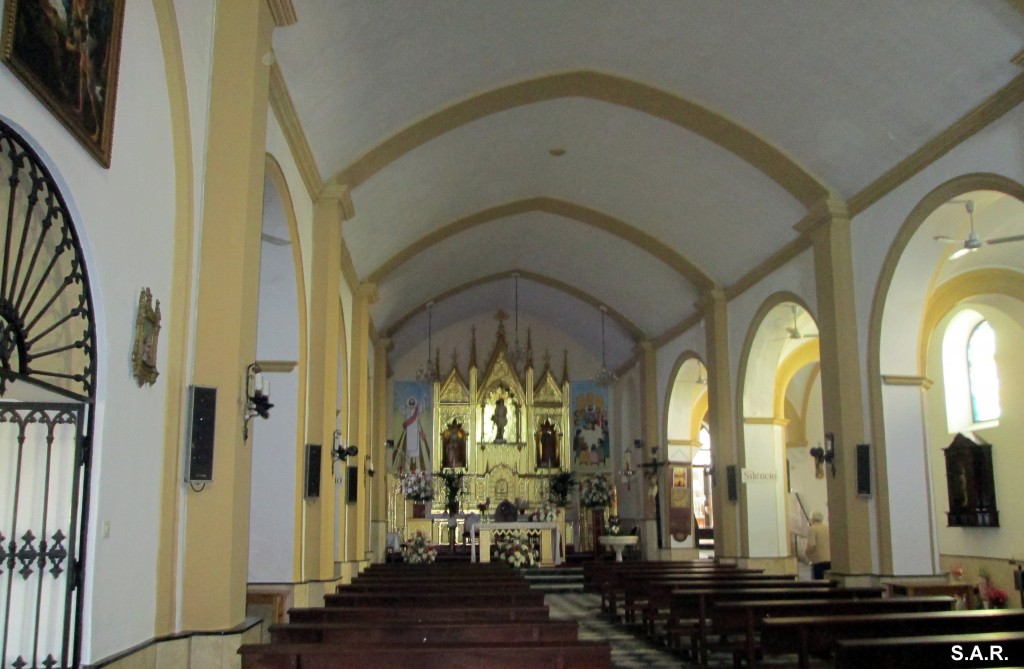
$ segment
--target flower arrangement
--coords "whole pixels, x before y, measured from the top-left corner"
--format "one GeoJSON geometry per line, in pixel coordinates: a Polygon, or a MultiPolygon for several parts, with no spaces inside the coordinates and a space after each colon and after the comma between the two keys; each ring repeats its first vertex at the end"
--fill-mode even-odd
{"type": "Polygon", "coordinates": [[[436,550],[430,543],[425,534],[421,531],[417,531],[413,538],[402,547],[402,554],[405,561],[411,564],[426,564],[433,563],[436,558],[436,550]]]}
{"type": "Polygon", "coordinates": [[[607,535],[616,536],[620,535],[622,533],[622,529],[619,520],[618,516],[610,516],[606,525],[604,533],[607,535]]]}
{"type": "Polygon", "coordinates": [[[582,482],[580,497],[581,504],[585,507],[592,508],[598,508],[608,506],[612,499],[612,493],[611,484],[605,476],[597,476],[586,479],[582,482]]]}
{"type": "Polygon", "coordinates": [[[406,474],[402,479],[402,490],[407,500],[418,502],[426,502],[433,499],[433,485],[432,478],[428,476],[426,472],[421,470],[406,474]]]}
{"type": "Polygon", "coordinates": [[[987,598],[990,608],[996,608],[998,609],[1005,608],[1007,604],[1007,596],[1006,592],[990,584],[987,589],[987,598]]]}
{"type": "Polygon", "coordinates": [[[568,506],[572,488],[575,481],[573,472],[560,471],[551,477],[549,487],[549,501],[556,506],[564,507],[568,506]]]}
{"type": "Polygon", "coordinates": [[[463,492],[464,473],[453,470],[445,470],[435,475],[442,480],[445,494],[445,508],[446,512],[452,515],[458,513],[463,492]]]}
{"type": "Polygon", "coordinates": [[[531,567],[539,563],[539,552],[532,544],[524,533],[519,531],[506,534],[496,545],[496,549],[499,559],[517,568],[531,567]]]}

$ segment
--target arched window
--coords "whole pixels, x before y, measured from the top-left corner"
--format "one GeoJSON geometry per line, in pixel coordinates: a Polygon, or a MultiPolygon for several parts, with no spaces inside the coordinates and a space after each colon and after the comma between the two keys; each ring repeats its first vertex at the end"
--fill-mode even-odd
{"type": "Polygon", "coordinates": [[[975,423],[999,420],[1001,412],[998,371],[995,360],[996,340],[994,330],[986,319],[977,324],[969,336],[966,348],[968,379],[972,416],[975,423]]]}

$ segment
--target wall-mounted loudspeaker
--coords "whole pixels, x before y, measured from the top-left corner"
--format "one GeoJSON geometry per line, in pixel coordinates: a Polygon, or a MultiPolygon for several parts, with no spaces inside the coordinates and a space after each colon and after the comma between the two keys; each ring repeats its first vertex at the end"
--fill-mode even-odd
{"type": "Polygon", "coordinates": [[[857,494],[866,496],[871,494],[870,447],[868,444],[858,444],[856,447],[856,490],[857,494]]]}
{"type": "Polygon", "coordinates": [[[320,495],[321,477],[321,466],[322,446],[319,444],[306,444],[305,479],[305,498],[318,498],[320,495]]]}
{"type": "Polygon", "coordinates": [[[212,480],[216,402],[216,387],[189,386],[189,440],[186,455],[186,470],[185,481],[190,482],[208,482],[212,480]]]}
{"type": "Polygon", "coordinates": [[[358,477],[359,470],[357,466],[348,466],[347,469],[348,481],[347,496],[346,503],[356,503],[358,496],[358,477]]]}
{"type": "Polygon", "coordinates": [[[727,492],[729,501],[737,501],[738,497],[737,480],[737,473],[735,465],[727,465],[727,492]]]}

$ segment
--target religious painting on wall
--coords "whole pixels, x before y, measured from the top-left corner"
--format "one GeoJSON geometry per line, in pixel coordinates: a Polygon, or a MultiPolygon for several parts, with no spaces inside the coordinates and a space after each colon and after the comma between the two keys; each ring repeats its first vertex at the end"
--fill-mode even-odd
{"type": "Polygon", "coordinates": [[[671,489],[669,503],[669,531],[672,539],[678,542],[685,541],[690,535],[692,531],[692,490],[690,476],[691,472],[690,467],[686,466],[674,466],[670,467],[671,489]]]}
{"type": "Polygon", "coordinates": [[[608,389],[590,381],[573,382],[571,387],[572,399],[572,443],[571,447],[574,468],[589,469],[607,469],[610,465],[610,452],[608,414],[608,389]]]}
{"type": "Polygon", "coordinates": [[[461,423],[457,419],[453,419],[441,433],[442,453],[442,468],[463,468],[467,466],[467,434],[461,423]]]}
{"type": "Polygon", "coordinates": [[[398,434],[393,451],[388,456],[389,473],[398,474],[411,471],[432,472],[431,442],[427,435],[433,434],[432,401],[432,385],[428,383],[395,381],[394,385],[393,398],[392,434],[398,434]]]}
{"type": "Polygon", "coordinates": [[[125,0],[80,0],[59,2],[31,0],[7,0],[0,57],[17,76],[49,109],[88,151],[105,167],[110,167],[113,126],[125,0]]]}

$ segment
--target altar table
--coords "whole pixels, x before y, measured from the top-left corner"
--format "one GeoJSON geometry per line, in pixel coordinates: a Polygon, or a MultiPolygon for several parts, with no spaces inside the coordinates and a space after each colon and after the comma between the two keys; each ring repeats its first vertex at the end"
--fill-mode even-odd
{"type": "Polygon", "coordinates": [[[558,566],[562,562],[560,551],[560,535],[557,522],[519,522],[485,523],[481,522],[471,528],[471,562],[477,562],[477,538],[479,534],[480,562],[490,562],[491,533],[495,531],[538,531],[542,533],[540,557],[540,566],[558,566]],[[543,533],[548,533],[548,541],[543,537],[543,533]]]}

